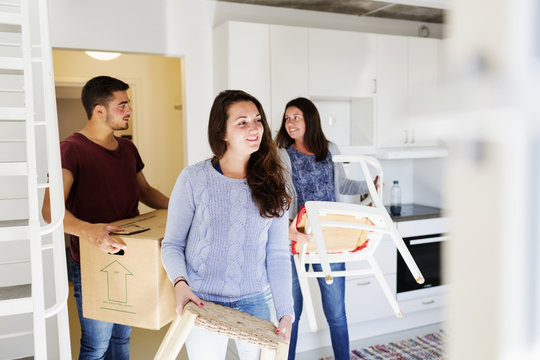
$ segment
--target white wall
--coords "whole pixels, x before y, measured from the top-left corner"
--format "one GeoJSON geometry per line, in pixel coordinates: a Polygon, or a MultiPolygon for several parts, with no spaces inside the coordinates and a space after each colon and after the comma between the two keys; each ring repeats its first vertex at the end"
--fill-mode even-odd
{"type": "MultiPolygon", "coordinates": [[[[174,0],[158,1],[130,0],[117,0],[113,2],[102,0],[87,2],[64,0],[50,0],[51,45],[56,48],[115,50],[128,52],[162,54],[185,57],[184,69],[185,119],[185,143],[186,163],[191,164],[208,156],[210,153],[206,138],[206,128],[208,115],[214,95],[212,81],[212,28],[224,22],[230,20],[292,25],[415,36],[421,23],[406,21],[364,18],[352,15],[334,14],[309,11],[202,0],[174,0]]],[[[442,37],[443,27],[439,25],[429,25],[434,37],[442,37]]]]}
{"type": "Polygon", "coordinates": [[[88,49],[97,50],[116,50],[130,52],[155,53],[165,53],[166,39],[165,2],[160,1],[130,0],[106,1],[108,0],[86,1],[58,0],[49,0],[49,19],[51,43],[53,47],[60,48],[88,49]]]}

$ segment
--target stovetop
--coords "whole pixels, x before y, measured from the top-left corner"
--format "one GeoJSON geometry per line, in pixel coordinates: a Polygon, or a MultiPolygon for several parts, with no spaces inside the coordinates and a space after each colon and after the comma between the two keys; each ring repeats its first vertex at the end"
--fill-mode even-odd
{"type": "Polygon", "coordinates": [[[386,206],[386,208],[391,217],[394,222],[426,219],[439,217],[443,217],[442,211],[440,208],[422,205],[416,204],[402,204],[401,211],[399,215],[393,215],[390,210],[390,206],[386,206]]]}

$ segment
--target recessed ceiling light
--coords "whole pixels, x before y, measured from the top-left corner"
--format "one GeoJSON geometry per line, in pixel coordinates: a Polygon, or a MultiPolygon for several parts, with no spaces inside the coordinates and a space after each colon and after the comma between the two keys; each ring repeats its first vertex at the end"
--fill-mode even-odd
{"type": "Polygon", "coordinates": [[[112,52],[111,52],[91,51],[85,51],[86,54],[91,57],[95,59],[105,61],[112,60],[120,56],[121,54],[122,53],[112,52]]]}

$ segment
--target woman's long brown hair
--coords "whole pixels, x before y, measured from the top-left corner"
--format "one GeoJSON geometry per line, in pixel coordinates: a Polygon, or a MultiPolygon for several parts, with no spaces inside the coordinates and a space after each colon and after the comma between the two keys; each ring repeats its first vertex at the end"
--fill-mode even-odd
{"type": "Polygon", "coordinates": [[[311,100],[301,97],[289,101],[286,105],[280,128],[276,137],[276,143],[279,148],[286,148],[294,143],[294,141],[288,134],[285,127],[285,112],[290,107],[296,107],[302,111],[304,119],[305,125],[304,143],[309,151],[313,152],[316,156],[316,161],[323,161],[328,156],[328,141],[323,132],[319,113],[316,107],[311,100]]]}
{"type": "Polygon", "coordinates": [[[256,98],[242,90],[224,90],[215,99],[210,112],[208,131],[209,143],[216,160],[221,159],[227,150],[227,145],[224,140],[229,107],[236,103],[245,101],[254,103],[260,114],[264,129],[259,149],[251,155],[247,165],[247,180],[253,200],[258,207],[261,216],[269,218],[282,216],[289,207],[291,198],[287,191],[283,168],[275,144],[272,139],[270,129],[262,106],[256,98]]]}

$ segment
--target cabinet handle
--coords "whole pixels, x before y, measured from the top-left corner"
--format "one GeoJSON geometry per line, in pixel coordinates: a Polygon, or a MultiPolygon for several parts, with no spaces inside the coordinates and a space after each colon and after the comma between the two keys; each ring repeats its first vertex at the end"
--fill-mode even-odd
{"type": "Polygon", "coordinates": [[[415,141],[415,134],[414,130],[409,131],[411,132],[411,139],[410,143],[413,144],[415,141]]]}
{"type": "Polygon", "coordinates": [[[367,281],[363,282],[357,282],[357,286],[366,286],[371,284],[371,281],[367,281]]]}
{"type": "Polygon", "coordinates": [[[373,79],[373,94],[376,94],[377,92],[377,79],[373,79]]]}
{"type": "Polygon", "coordinates": [[[408,144],[408,131],[406,130],[404,130],[404,135],[405,133],[404,140],[404,144],[408,144]]]}
{"type": "Polygon", "coordinates": [[[435,300],[429,300],[427,301],[423,301],[422,304],[425,305],[429,305],[435,303],[435,300]]]}

